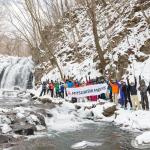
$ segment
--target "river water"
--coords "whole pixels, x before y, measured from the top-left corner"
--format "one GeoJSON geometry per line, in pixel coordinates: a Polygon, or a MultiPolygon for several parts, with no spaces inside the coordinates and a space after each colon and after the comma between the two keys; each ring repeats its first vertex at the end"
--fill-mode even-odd
{"type": "MultiPolygon", "coordinates": [[[[58,133],[55,131],[50,131],[48,135],[41,138],[36,138],[26,142],[22,143],[18,146],[13,149],[14,150],[63,150],[73,150],[72,145],[79,142],[85,141],[99,144],[99,146],[88,146],[84,148],[79,146],[80,147],[76,147],[76,149],[93,150],[139,150],[131,146],[131,141],[135,138],[137,134],[135,133],[130,133],[126,131],[123,131],[113,125],[114,124],[108,123],[93,123],[91,124],[85,124],[83,129],[75,131],[72,131],[63,133],[58,133]]],[[[145,149],[148,150],[150,149],[145,149]]]]}

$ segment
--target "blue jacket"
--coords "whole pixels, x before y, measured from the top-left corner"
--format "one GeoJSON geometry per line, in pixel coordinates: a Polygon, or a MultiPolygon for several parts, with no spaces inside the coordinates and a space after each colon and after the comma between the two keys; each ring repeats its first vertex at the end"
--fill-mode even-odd
{"type": "Polygon", "coordinates": [[[72,88],[74,85],[75,84],[71,81],[67,81],[67,86],[68,88],[72,88]]]}
{"type": "Polygon", "coordinates": [[[64,93],[64,89],[65,89],[63,84],[61,85],[60,86],[60,92],[63,93],[64,93]]]}
{"type": "Polygon", "coordinates": [[[126,85],[124,86],[117,81],[117,83],[119,87],[120,95],[120,99],[124,101],[126,99],[127,95],[127,86],[126,85]]]}

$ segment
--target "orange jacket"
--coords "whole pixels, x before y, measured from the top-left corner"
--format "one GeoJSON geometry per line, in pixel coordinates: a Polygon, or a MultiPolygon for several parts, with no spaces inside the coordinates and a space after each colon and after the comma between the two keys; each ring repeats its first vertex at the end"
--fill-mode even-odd
{"type": "Polygon", "coordinates": [[[111,83],[110,81],[110,85],[112,88],[112,93],[114,94],[118,94],[119,92],[119,87],[117,83],[111,83]]]}

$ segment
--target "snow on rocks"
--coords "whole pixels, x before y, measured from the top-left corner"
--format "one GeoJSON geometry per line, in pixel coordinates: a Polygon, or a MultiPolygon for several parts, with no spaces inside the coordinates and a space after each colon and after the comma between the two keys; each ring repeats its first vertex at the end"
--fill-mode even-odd
{"type": "Polygon", "coordinates": [[[125,110],[121,109],[116,112],[117,115],[115,120],[114,121],[115,124],[120,126],[125,129],[134,130],[149,130],[150,128],[150,123],[149,125],[150,117],[150,112],[148,111],[138,110],[140,111],[125,110]]]}
{"type": "Polygon", "coordinates": [[[138,136],[133,140],[131,144],[132,144],[133,147],[142,149],[149,148],[150,148],[150,131],[146,131],[148,132],[145,132],[138,136]]]}
{"type": "Polygon", "coordinates": [[[82,119],[79,117],[78,117],[75,107],[75,105],[71,103],[67,102],[62,102],[64,103],[60,106],[57,106],[57,107],[51,110],[51,114],[54,116],[50,118],[46,118],[46,123],[49,130],[55,130],[59,132],[63,132],[72,130],[76,130],[79,129],[80,125],[81,124],[83,123],[83,119],[82,119]]]}
{"type": "Polygon", "coordinates": [[[0,124],[6,124],[4,123],[9,124],[11,123],[11,119],[4,115],[1,115],[0,118],[0,124]]]}
{"type": "Polygon", "coordinates": [[[145,132],[142,134],[136,137],[135,141],[136,141],[138,145],[145,144],[149,144],[150,146],[150,131],[146,131],[148,132],[145,132]]]}
{"type": "Polygon", "coordinates": [[[96,147],[102,145],[102,143],[90,142],[86,141],[82,141],[82,142],[77,143],[71,146],[72,149],[83,149],[92,147],[96,147]]]}
{"type": "Polygon", "coordinates": [[[3,134],[4,134],[8,133],[12,131],[12,128],[7,124],[3,124],[3,126],[1,128],[3,134]]]}

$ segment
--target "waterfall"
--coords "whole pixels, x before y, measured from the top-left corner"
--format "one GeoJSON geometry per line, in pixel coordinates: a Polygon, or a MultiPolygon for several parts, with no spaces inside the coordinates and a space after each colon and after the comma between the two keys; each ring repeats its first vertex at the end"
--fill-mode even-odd
{"type": "Polygon", "coordinates": [[[14,57],[10,56],[4,57],[6,56],[0,56],[0,88],[3,89],[15,89],[13,88],[18,87],[22,89],[32,88],[33,86],[33,72],[34,64],[31,57],[14,57]]]}

